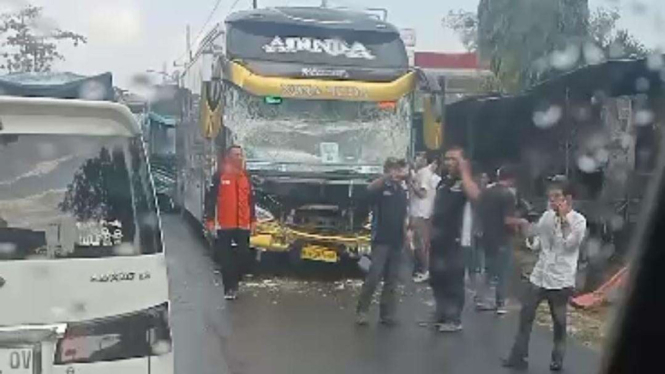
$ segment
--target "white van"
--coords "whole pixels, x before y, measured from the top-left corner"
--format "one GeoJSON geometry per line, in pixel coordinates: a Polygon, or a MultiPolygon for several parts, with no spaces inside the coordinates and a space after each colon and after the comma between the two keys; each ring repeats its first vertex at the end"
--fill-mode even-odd
{"type": "Polygon", "coordinates": [[[150,173],[138,124],[125,106],[108,102],[33,98],[0,97],[0,374],[173,373],[173,358],[170,327],[167,274],[161,228],[150,173]]]}

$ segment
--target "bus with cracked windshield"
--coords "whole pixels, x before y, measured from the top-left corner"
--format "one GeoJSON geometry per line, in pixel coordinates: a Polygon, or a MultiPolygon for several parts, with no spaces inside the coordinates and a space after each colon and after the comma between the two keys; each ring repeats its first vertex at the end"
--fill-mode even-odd
{"type": "Polygon", "coordinates": [[[244,148],[247,169],[252,178],[256,200],[257,228],[251,239],[251,246],[260,251],[285,252],[296,265],[303,260],[336,263],[346,258],[357,259],[370,251],[370,213],[363,199],[369,180],[383,173],[382,164],[388,157],[405,158],[419,148],[437,149],[441,146],[439,96],[419,73],[410,68],[405,46],[398,29],[374,13],[315,7],[277,7],[236,12],[230,15],[204,38],[180,77],[183,114],[177,142],[180,169],[177,202],[194,221],[202,225],[205,218],[205,195],[218,164],[220,152],[233,144],[244,148]],[[415,92],[432,100],[425,100],[429,121],[414,127],[415,92]],[[426,141],[421,141],[423,132],[429,133],[426,141]]]}
{"type": "Polygon", "coordinates": [[[169,295],[161,227],[153,185],[139,126],[126,106],[116,103],[111,73],[88,77],[66,73],[22,73],[2,76],[0,82],[0,263],[0,373],[163,373],[173,373],[172,341],[169,320],[169,295]]]}

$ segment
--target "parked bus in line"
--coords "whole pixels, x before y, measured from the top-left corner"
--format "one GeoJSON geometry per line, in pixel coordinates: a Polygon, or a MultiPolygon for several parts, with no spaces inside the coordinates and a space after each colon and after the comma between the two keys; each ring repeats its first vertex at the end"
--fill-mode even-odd
{"type": "Polygon", "coordinates": [[[112,98],[110,80],[102,77],[78,78],[55,84],[25,84],[0,77],[0,88],[5,93],[0,98],[0,256],[0,374],[66,373],[173,373],[173,360],[166,264],[161,226],[150,172],[138,124],[125,106],[103,100],[112,98]],[[94,96],[95,100],[72,99],[81,89],[94,96]]]}
{"type": "Polygon", "coordinates": [[[417,139],[424,139],[427,148],[436,149],[441,145],[441,114],[435,100],[425,100],[425,126],[414,126],[415,93],[420,84],[428,86],[409,65],[406,50],[398,29],[384,20],[367,13],[315,7],[279,7],[238,12],[231,15],[204,38],[180,77],[183,114],[178,128],[177,149],[179,171],[178,204],[200,225],[203,221],[204,197],[216,168],[219,152],[232,144],[242,145],[246,153],[247,168],[252,177],[257,196],[258,232],[251,239],[252,247],[266,251],[289,252],[295,261],[308,260],[336,263],[344,257],[357,258],[369,250],[369,210],[362,200],[368,181],[382,173],[382,163],[389,157],[410,157],[419,145],[417,139]]]}

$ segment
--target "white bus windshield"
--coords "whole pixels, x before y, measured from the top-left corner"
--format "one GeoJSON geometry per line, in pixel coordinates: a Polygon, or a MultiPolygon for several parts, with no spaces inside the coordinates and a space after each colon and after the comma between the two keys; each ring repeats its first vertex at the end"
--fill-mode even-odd
{"type": "Polygon", "coordinates": [[[13,135],[0,135],[0,239],[0,260],[82,258],[146,254],[162,251],[161,234],[145,157],[140,138],[67,135],[13,135]]]}
{"type": "Polygon", "coordinates": [[[312,167],[328,165],[337,165],[343,168],[362,166],[380,166],[387,157],[406,157],[410,142],[410,124],[411,108],[408,96],[395,103],[357,102],[329,100],[274,99],[277,103],[258,97],[253,96],[237,88],[233,87],[227,91],[226,100],[225,123],[233,133],[234,141],[246,148],[248,161],[263,161],[273,163],[286,163],[312,167]]]}

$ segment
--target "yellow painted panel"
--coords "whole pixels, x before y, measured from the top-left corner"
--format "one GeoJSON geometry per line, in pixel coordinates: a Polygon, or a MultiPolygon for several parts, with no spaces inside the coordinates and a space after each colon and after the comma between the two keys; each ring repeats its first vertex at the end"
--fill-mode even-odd
{"type": "Polygon", "coordinates": [[[389,101],[396,101],[414,90],[415,84],[415,74],[411,72],[391,82],[336,81],[330,80],[269,77],[259,76],[237,63],[230,62],[230,79],[233,83],[256,96],[276,96],[286,98],[357,101],[384,102],[389,101]]]}

